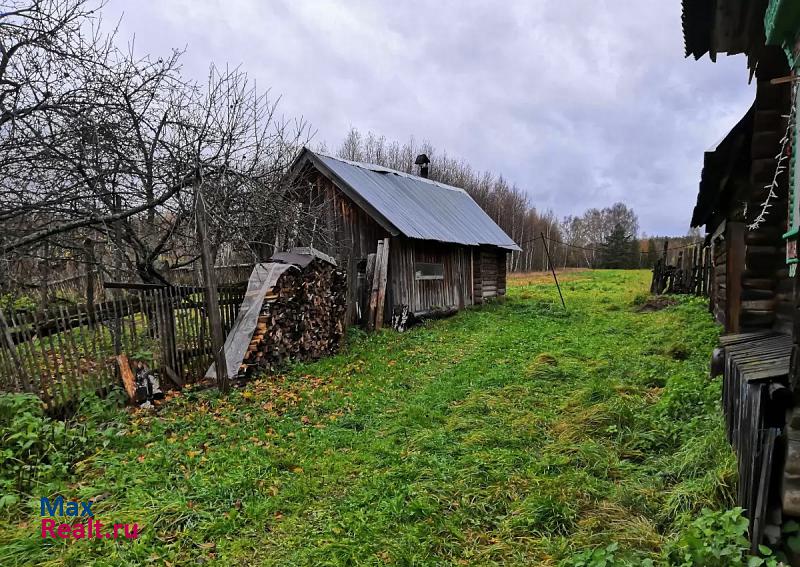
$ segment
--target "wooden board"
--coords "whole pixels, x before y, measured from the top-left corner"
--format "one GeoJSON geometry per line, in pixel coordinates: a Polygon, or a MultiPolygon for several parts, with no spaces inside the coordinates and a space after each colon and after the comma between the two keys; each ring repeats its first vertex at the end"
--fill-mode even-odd
{"type": "Polygon", "coordinates": [[[378,281],[377,290],[377,296],[375,314],[375,328],[378,330],[382,328],[383,324],[388,272],[389,246],[390,238],[385,238],[382,242],[382,247],[380,257],[376,259],[376,276],[378,281]]]}
{"type": "Polygon", "coordinates": [[[128,357],[124,354],[117,355],[117,361],[119,366],[123,384],[129,398],[132,403],[136,403],[136,392],[135,377],[129,363],[128,357]]]}

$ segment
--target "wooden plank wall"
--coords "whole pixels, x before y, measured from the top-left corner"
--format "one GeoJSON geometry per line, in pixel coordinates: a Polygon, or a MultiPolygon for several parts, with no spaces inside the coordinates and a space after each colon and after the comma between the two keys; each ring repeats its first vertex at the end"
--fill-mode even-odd
{"type": "Polygon", "coordinates": [[[348,301],[347,320],[349,324],[357,324],[361,320],[359,290],[363,289],[365,274],[359,274],[358,265],[361,260],[365,262],[368,255],[376,252],[378,241],[391,235],[356,204],[339,190],[330,180],[318,173],[313,180],[310,198],[311,202],[317,205],[322,204],[326,212],[323,226],[320,231],[321,241],[313,243],[314,247],[334,257],[341,266],[347,270],[348,286],[348,301]]]}
{"type": "MultiPolygon", "coordinates": [[[[407,305],[417,314],[443,308],[461,308],[504,293],[506,289],[506,252],[493,247],[474,247],[408,239],[404,237],[390,237],[389,268],[384,322],[390,320],[394,306],[407,305]],[[415,280],[415,262],[442,263],[444,268],[444,280],[415,280]]],[[[378,240],[389,237],[389,233],[336,187],[330,180],[318,173],[310,175],[309,202],[318,207],[321,203],[326,212],[319,242],[307,243],[334,257],[347,270],[349,283],[347,321],[352,324],[361,322],[363,308],[363,274],[357,269],[360,263],[365,265],[368,255],[376,252],[378,240]]]]}
{"type": "Polygon", "coordinates": [[[393,306],[408,305],[413,313],[418,314],[444,308],[462,308],[473,303],[471,283],[472,277],[472,267],[470,263],[470,248],[465,246],[407,239],[398,237],[392,239],[389,255],[389,285],[386,317],[390,316],[393,306]],[[418,262],[443,264],[444,280],[416,280],[414,264],[418,262]]]}

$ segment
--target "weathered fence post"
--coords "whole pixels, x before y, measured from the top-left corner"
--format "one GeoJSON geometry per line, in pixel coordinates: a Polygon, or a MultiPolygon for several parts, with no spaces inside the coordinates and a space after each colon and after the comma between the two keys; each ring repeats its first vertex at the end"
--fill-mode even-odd
{"type": "Polygon", "coordinates": [[[2,309],[0,309],[0,331],[5,344],[8,349],[12,364],[15,366],[15,372],[19,377],[24,391],[29,393],[33,391],[31,385],[30,381],[25,368],[20,358],[13,340],[11,336],[8,324],[2,309]]]}
{"type": "Polygon", "coordinates": [[[212,353],[216,371],[217,384],[220,391],[227,392],[229,384],[227,367],[224,350],[224,336],[220,314],[219,303],[213,260],[208,240],[207,227],[207,213],[203,197],[199,190],[196,199],[196,218],[198,234],[201,250],[201,259],[205,291],[206,306],[211,330],[212,353]]]}

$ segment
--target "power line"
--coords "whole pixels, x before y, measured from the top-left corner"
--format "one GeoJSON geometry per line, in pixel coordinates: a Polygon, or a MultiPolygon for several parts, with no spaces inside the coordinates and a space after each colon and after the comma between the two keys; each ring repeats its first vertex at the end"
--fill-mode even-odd
{"type": "MultiPolygon", "coordinates": [[[[544,239],[564,246],[576,249],[594,252],[600,252],[601,248],[592,248],[571,244],[551,238],[545,236],[544,239]]],[[[680,246],[667,248],[667,251],[678,250],[699,245],[701,242],[693,242],[680,246]]],[[[525,244],[534,242],[543,238],[542,236],[537,236],[530,239],[517,243],[521,246],[525,244]]]]}

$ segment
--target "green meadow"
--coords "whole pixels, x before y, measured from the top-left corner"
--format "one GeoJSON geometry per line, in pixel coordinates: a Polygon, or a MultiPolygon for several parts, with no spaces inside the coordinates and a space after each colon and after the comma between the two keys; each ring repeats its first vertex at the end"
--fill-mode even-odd
{"type": "Polygon", "coordinates": [[[735,460],[725,439],[719,404],[720,382],[708,378],[708,363],[718,332],[702,299],[676,296],[673,304],[648,306],[649,271],[586,271],[561,274],[566,311],[561,306],[552,280],[542,275],[512,278],[506,299],[404,332],[352,333],[340,356],[289,368],[283,376],[264,376],[223,397],[214,390],[182,392],[154,411],[117,409],[108,401],[86,398],[64,444],[41,447],[41,462],[65,461],[61,469],[35,475],[32,487],[8,500],[0,512],[0,565],[458,565],[661,564],[703,509],[722,511],[732,507],[736,479],[735,460]],[[138,523],[139,539],[64,541],[40,538],[39,497],[57,495],[80,500],[95,498],[94,515],[105,522],[138,523]]]}

